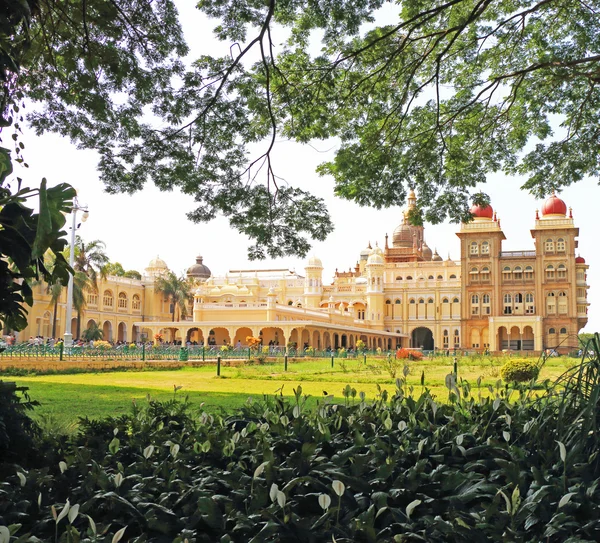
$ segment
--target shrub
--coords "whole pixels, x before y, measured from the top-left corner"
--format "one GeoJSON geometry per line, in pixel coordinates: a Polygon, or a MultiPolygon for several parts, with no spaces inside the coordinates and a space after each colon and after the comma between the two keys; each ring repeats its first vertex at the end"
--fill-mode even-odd
{"type": "Polygon", "coordinates": [[[37,456],[33,446],[34,440],[39,434],[39,426],[27,415],[38,403],[30,400],[26,387],[16,387],[14,383],[0,381],[0,462],[17,461],[27,465],[33,456],[37,456]]]}
{"type": "Polygon", "coordinates": [[[502,379],[506,382],[527,382],[533,379],[537,379],[540,369],[535,360],[519,360],[517,359],[508,361],[501,369],[500,371],[502,379]]]}
{"type": "Polygon", "coordinates": [[[94,348],[106,350],[112,349],[113,347],[108,341],[100,340],[94,342],[94,348]]]}
{"type": "Polygon", "coordinates": [[[419,351],[410,350],[405,348],[401,348],[396,351],[396,359],[402,359],[415,360],[419,361],[423,359],[423,354],[419,351]]]}

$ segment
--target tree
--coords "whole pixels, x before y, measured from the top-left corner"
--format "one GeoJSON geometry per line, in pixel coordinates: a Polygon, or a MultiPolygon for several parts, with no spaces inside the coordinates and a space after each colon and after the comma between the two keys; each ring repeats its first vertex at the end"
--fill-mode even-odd
{"type": "Polygon", "coordinates": [[[165,275],[157,278],[155,285],[155,290],[165,296],[170,301],[170,311],[172,315],[172,322],[174,322],[176,309],[178,309],[178,314],[177,321],[182,317],[187,317],[187,305],[193,298],[191,291],[191,285],[189,281],[186,277],[177,277],[173,272],[168,271],[165,275]]]}
{"type": "MultiPolygon", "coordinates": [[[[27,326],[27,311],[23,304],[33,305],[31,282],[43,280],[51,284],[68,280],[69,267],[61,253],[66,244],[63,228],[65,224],[64,214],[70,211],[75,191],[64,183],[49,189],[45,178],[38,188],[23,187],[21,178],[10,179],[13,169],[13,162],[10,150],[0,146],[0,321],[7,329],[20,330],[27,326]],[[54,258],[51,269],[44,260],[46,251],[54,258]],[[30,207],[37,198],[37,213],[30,207]]],[[[12,137],[17,163],[24,163],[20,153],[24,146],[19,140],[20,124],[23,120],[19,112],[19,106],[10,98],[15,89],[22,54],[26,47],[31,11],[37,2],[10,0],[3,5],[0,17],[0,132],[7,127],[14,126],[12,137]]]]}
{"type": "Polygon", "coordinates": [[[86,341],[94,341],[103,339],[103,332],[95,322],[94,322],[84,330],[81,337],[86,341]]]}
{"type": "Polygon", "coordinates": [[[105,268],[109,261],[109,259],[105,252],[105,243],[100,240],[93,240],[87,243],[77,235],[75,244],[74,267],[76,271],[84,272],[89,278],[94,288],[97,292],[97,284],[98,276],[106,278],[105,268]]]}
{"type": "Polygon", "coordinates": [[[181,189],[199,204],[188,216],[194,221],[207,221],[220,213],[255,242],[249,251],[252,258],[308,252],[308,237],[321,241],[333,227],[321,200],[279,178],[271,154],[279,137],[301,142],[336,137],[341,141],[333,160],[320,166],[319,173],[334,176],[336,195],[378,208],[403,204],[409,187],[418,189],[419,207],[411,221],[469,220],[469,198],[484,204],[488,197],[474,188],[491,172],[526,175],[524,187],[539,196],[599,172],[598,129],[600,65],[600,0],[438,0],[305,2],[288,0],[199,1],[198,8],[218,21],[215,35],[232,46],[227,57],[202,55],[187,69],[175,58],[186,49],[171,1],[147,3],[140,0],[71,0],[41,4],[31,26],[24,70],[14,88],[46,108],[27,117],[38,132],[53,131],[70,136],[78,145],[99,150],[101,177],[110,192],[135,192],[150,179],[163,190],[181,189]],[[154,118],[143,119],[143,109],[151,104],[154,118]],[[382,8],[387,24],[375,24],[382,8]],[[264,152],[251,155],[249,147],[259,145],[264,152]]]}
{"type": "Polygon", "coordinates": [[[141,280],[142,276],[138,271],[134,270],[125,270],[122,265],[118,262],[113,263],[109,262],[102,268],[102,273],[106,276],[113,275],[113,276],[130,278],[134,279],[141,280]]]}

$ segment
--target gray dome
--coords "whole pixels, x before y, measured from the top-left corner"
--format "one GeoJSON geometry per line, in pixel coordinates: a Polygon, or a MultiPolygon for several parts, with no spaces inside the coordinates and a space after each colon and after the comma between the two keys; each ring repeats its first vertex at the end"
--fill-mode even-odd
{"type": "Polygon", "coordinates": [[[196,264],[192,265],[187,271],[187,277],[202,280],[206,280],[211,277],[211,271],[207,266],[203,264],[203,256],[196,256],[196,264]]]}

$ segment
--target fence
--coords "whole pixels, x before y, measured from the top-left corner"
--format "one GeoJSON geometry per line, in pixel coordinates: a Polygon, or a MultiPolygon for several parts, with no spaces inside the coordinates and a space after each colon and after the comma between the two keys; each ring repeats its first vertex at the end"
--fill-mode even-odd
{"type": "Polygon", "coordinates": [[[98,360],[171,360],[176,361],[199,360],[233,359],[280,358],[286,356],[296,358],[355,358],[359,356],[387,356],[387,351],[319,350],[286,349],[283,347],[263,347],[258,349],[240,348],[230,348],[224,349],[218,346],[144,346],[140,347],[122,346],[111,348],[96,348],[85,346],[64,347],[59,346],[20,344],[6,347],[0,353],[0,359],[4,360],[35,359],[39,358],[59,360],[79,359],[98,360]]]}

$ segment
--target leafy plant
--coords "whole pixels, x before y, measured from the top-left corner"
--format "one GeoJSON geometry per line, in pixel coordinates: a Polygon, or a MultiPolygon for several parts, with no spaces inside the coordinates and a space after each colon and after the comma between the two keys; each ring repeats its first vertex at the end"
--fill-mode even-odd
{"type": "Polygon", "coordinates": [[[440,404],[426,389],[415,398],[402,377],[391,392],[380,388],[374,401],[347,385],[343,391],[344,404],[333,404],[328,394],[311,410],[299,385],[290,401],[280,395],[249,403],[233,414],[208,414],[184,401],[155,402],[134,406],[132,414],[96,421],[82,418],[79,433],[45,452],[43,467],[26,471],[12,466],[6,469],[0,513],[5,524],[20,524],[19,535],[45,541],[71,537],[74,528],[79,534],[102,534],[103,541],[124,536],[134,541],[246,541],[250,542],[415,541],[466,543],[509,540],[518,543],[600,540],[600,525],[593,513],[600,507],[600,438],[596,431],[600,409],[600,367],[597,359],[572,370],[537,398],[525,387],[513,392],[500,384],[490,388],[491,397],[473,396],[468,382],[452,380],[450,402],[440,404]],[[90,532],[88,515],[93,517],[94,531],[90,532]]]}

